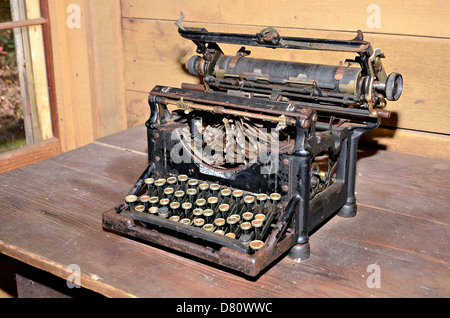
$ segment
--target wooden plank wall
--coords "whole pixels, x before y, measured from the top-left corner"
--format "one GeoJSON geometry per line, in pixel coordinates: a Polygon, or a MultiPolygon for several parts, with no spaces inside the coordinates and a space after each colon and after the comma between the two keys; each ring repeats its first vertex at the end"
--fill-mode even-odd
{"type": "MultiPolygon", "coordinates": [[[[450,2],[444,0],[426,1],[389,0],[303,1],[280,1],[262,0],[258,1],[180,0],[151,1],[147,0],[121,0],[124,49],[127,126],[131,127],[144,123],[148,116],[147,94],[156,84],[179,86],[184,82],[199,82],[196,78],[184,72],[183,65],[195,52],[195,45],[180,37],[174,24],[182,11],[185,15],[185,26],[203,26],[212,31],[255,33],[267,26],[275,26],[282,35],[350,39],[355,36],[355,30],[360,29],[365,33],[365,39],[382,49],[386,56],[383,62],[388,72],[400,72],[404,78],[404,93],[400,100],[388,106],[394,113],[391,119],[382,121],[382,127],[361,141],[366,144],[401,152],[448,159],[450,146],[450,115],[447,89],[450,85],[450,77],[447,72],[450,61],[450,31],[447,26],[450,9],[450,2]]],[[[335,64],[351,56],[291,50],[277,51],[252,49],[252,56],[329,64],[335,64]]],[[[222,45],[226,53],[234,54],[239,47],[222,45]]]]}
{"type": "MultiPolygon", "coordinates": [[[[383,62],[388,72],[400,72],[404,78],[404,91],[400,100],[387,106],[394,112],[390,119],[382,121],[382,127],[364,138],[362,142],[368,145],[406,153],[413,153],[431,157],[448,159],[450,146],[450,116],[447,89],[450,85],[450,77],[446,71],[450,62],[450,31],[446,27],[450,10],[450,2],[443,0],[427,1],[350,0],[342,1],[324,0],[313,2],[301,0],[291,1],[261,1],[139,0],[49,0],[51,18],[59,128],[62,151],[74,149],[106,135],[145,123],[149,113],[147,101],[148,92],[157,84],[179,86],[184,82],[198,83],[199,79],[188,74],[182,65],[195,53],[195,44],[180,37],[174,24],[182,11],[186,15],[185,24],[189,26],[203,26],[212,31],[255,33],[267,26],[275,26],[282,35],[347,39],[354,38],[356,29],[361,29],[373,46],[381,48],[387,57],[383,62]],[[73,13],[73,6],[77,6],[81,15],[79,27],[72,28],[68,26],[73,13]]],[[[352,55],[291,50],[272,50],[251,48],[252,56],[319,63],[337,64],[352,55]]],[[[234,54],[239,47],[228,45],[221,45],[227,54],[234,54]]]]}
{"type": "Polygon", "coordinates": [[[54,66],[55,72],[58,118],[60,133],[61,151],[67,151],[80,147],[99,138],[127,128],[124,77],[124,64],[122,32],[121,5],[120,0],[48,0],[51,24],[54,66]]]}

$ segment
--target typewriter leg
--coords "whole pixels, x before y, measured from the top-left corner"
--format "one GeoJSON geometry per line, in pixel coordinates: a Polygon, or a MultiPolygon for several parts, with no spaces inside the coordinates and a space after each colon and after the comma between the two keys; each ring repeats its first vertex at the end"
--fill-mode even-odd
{"type": "MultiPolygon", "coordinates": [[[[299,234],[296,245],[292,247],[289,253],[290,258],[296,261],[305,260],[310,258],[310,250],[309,237],[307,231],[307,216],[309,209],[309,204],[308,200],[305,204],[301,204],[306,200],[300,200],[298,207],[298,217],[299,225],[298,223],[299,234]]],[[[309,192],[309,187],[307,187],[307,188],[309,192]]]]}
{"type": "Polygon", "coordinates": [[[355,194],[356,168],[357,157],[358,143],[360,138],[362,134],[374,129],[377,126],[369,126],[365,128],[358,128],[354,129],[352,134],[348,142],[348,150],[345,158],[348,162],[347,189],[347,195],[346,202],[341,208],[338,213],[338,216],[342,217],[347,218],[355,217],[357,213],[357,207],[355,194]]]}
{"type": "Polygon", "coordinates": [[[310,246],[309,241],[307,242],[302,244],[298,244],[293,247],[292,248],[289,253],[289,257],[295,261],[299,262],[301,260],[306,260],[310,258],[310,246]]]}
{"type": "Polygon", "coordinates": [[[290,250],[289,256],[296,261],[309,259],[310,255],[310,248],[308,232],[308,226],[309,200],[305,200],[304,198],[309,198],[310,184],[311,157],[308,152],[304,152],[301,156],[294,156],[293,160],[294,166],[298,167],[297,178],[298,192],[301,198],[297,206],[298,235],[297,244],[290,250]]]}

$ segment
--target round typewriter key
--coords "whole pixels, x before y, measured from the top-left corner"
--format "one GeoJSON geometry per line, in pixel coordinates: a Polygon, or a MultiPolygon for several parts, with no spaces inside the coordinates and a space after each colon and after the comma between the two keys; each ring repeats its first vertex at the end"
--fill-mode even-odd
{"type": "Polygon", "coordinates": [[[158,210],[158,214],[160,217],[167,218],[169,217],[169,210],[165,205],[164,207],[160,207],[158,210]]]}
{"type": "Polygon", "coordinates": [[[155,181],[155,185],[157,189],[157,193],[158,197],[162,197],[163,193],[163,188],[166,183],[166,179],[161,178],[155,181]]]}
{"type": "Polygon", "coordinates": [[[182,202],[182,208],[185,209],[192,209],[192,203],[188,202],[184,202],[183,204],[182,202]]]}
{"type": "Polygon", "coordinates": [[[205,222],[204,219],[200,218],[196,218],[194,221],[194,225],[197,227],[201,227],[203,226],[205,222]]]}
{"type": "Polygon", "coordinates": [[[236,217],[233,216],[231,216],[227,218],[227,223],[230,224],[235,224],[239,221],[238,220],[236,217]]]}
{"type": "Polygon", "coordinates": [[[178,176],[179,186],[180,189],[185,190],[187,179],[188,181],[188,176],[183,174],[178,176]]]}
{"type": "Polygon", "coordinates": [[[252,210],[252,207],[255,201],[255,198],[252,196],[245,196],[244,199],[244,201],[247,207],[247,210],[250,211],[252,210]]]}
{"type": "Polygon", "coordinates": [[[228,212],[230,208],[230,206],[228,204],[224,203],[222,204],[220,204],[219,206],[220,216],[221,214],[222,218],[226,218],[225,217],[228,212]]]}
{"type": "Polygon", "coordinates": [[[153,190],[155,180],[153,179],[155,178],[148,178],[144,180],[145,183],[147,187],[147,191],[149,195],[150,195],[153,190]]]}
{"type": "Polygon", "coordinates": [[[189,218],[184,218],[179,221],[179,222],[183,224],[190,225],[191,221],[189,218]]]}
{"type": "Polygon", "coordinates": [[[178,176],[178,181],[181,182],[186,182],[188,180],[188,176],[183,174],[178,176]]]}
{"type": "Polygon", "coordinates": [[[169,215],[169,206],[170,200],[168,199],[161,199],[160,202],[159,210],[158,211],[158,215],[167,218],[169,215]]]}
{"type": "Polygon", "coordinates": [[[169,220],[176,222],[179,222],[180,218],[178,215],[174,215],[170,217],[169,220]]]}
{"type": "Polygon", "coordinates": [[[138,199],[136,195],[127,195],[125,198],[125,202],[129,203],[133,203],[137,201],[137,199],[138,199]]]}
{"type": "Polygon", "coordinates": [[[191,213],[192,208],[192,204],[189,202],[184,202],[181,207],[182,207],[183,211],[184,211],[184,215],[185,217],[189,217],[191,213]]]}
{"type": "Polygon", "coordinates": [[[186,216],[190,216],[188,215],[191,214],[192,207],[192,203],[190,202],[184,202],[181,206],[181,207],[184,211],[184,215],[186,216]]]}
{"type": "Polygon", "coordinates": [[[188,182],[189,189],[190,188],[196,188],[198,184],[198,180],[196,179],[190,179],[188,182]]]}
{"type": "Polygon", "coordinates": [[[199,193],[199,198],[204,198],[206,199],[209,195],[209,184],[205,183],[203,183],[199,185],[200,195],[199,193]]]}
{"type": "Polygon", "coordinates": [[[247,231],[251,229],[252,228],[252,224],[249,222],[242,222],[240,226],[243,231],[247,231]]]}
{"type": "Polygon", "coordinates": [[[203,211],[203,216],[205,217],[206,221],[206,223],[211,223],[213,214],[214,214],[214,211],[211,209],[207,209],[203,211]]]}
{"type": "Polygon", "coordinates": [[[241,190],[234,190],[232,194],[233,194],[234,202],[235,202],[235,206],[238,206],[241,199],[243,195],[243,191],[241,190]]]}
{"type": "Polygon", "coordinates": [[[202,216],[203,214],[203,209],[199,208],[197,208],[193,210],[193,215],[196,216],[202,216]]]}
{"type": "Polygon", "coordinates": [[[128,205],[130,209],[134,208],[134,206],[137,200],[138,199],[136,195],[128,195],[125,197],[125,201],[128,205]]]}
{"type": "Polygon", "coordinates": [[[229,216],[232,217],[236,219],[236,222],[239,222],[241,218],[238,214],[233,214],[229,216]]]}
{"type": "Polygon", "coordinates": [[[267,196],[266,194],[262,193],[261,193],[257,195],[257,200],[261,203],[259,204],[264,203],[266,202],[268,197],[267,196]]]}
{"type": "Polygon", "coordinates": [[[171,202],[170,204],[170,208],[175,209],[179,209],[181,205],[179,204],[181,203],[174,201],[176,202],[171,202]]]}
{"type": "Polygon", "coordinates": [[[172,212],[174,215],[178,215],[179,213],[180,203],[178,202],[171,202],[170,205],[171,210],[172,208],[172,212]]]}
{"type": "Polygon", "coordinates": [[[247,221],[249,221],[253,219],[253,213],[249,212],[245,212],[242,216],[243,219],[247,221]]]}
{"type": "Polygon", "coordinates": [[[161,199],[159,203],[160,203],[160,206],[165,206],[169,205],[170,201],[170,200],[166,198],[162,198],[164,199],[161,199]]]}
{"type": "Polygon", "coordinates": [[[153,198],[152,196],[149,200],[150,206],[157,206],[158,202],[159,202],[159,198],[155,196],[153,198]]]}
{"type": "Polygon", "coordinates": [[[167,183],[170,185],[168,186],[174,187],[172,186],[176,185],[177,181],[177,178],[175,177],[169,177],[168,179],[167,177],[167,183]]]}
{"type": "Polygon", "coordinates": [[[175,190],[171,187],[168,187],[164,189],[164,194],[166,198],[171,199],[173,195],[174,191],[175,190]]]}
{"type": "Polygon", "coordinates": [[[251,223],[254,228],[258,228],[262,226],[263,222],[260,220],[255,220],[257,219],[253,220],[252,219],[251,223]]]}
{"type": "Polygon", "coordinates": [[[230,232],[234,232],[235,228],[235,224],[237,224],[239,220],[234,216],[231,216],[227,218],[227,224],[229,225],[230,231],[230,232]]]}
{"type": "Polygon", "coordinates": [[[270,200],[273,201],[277,202],[281,200],[281,195],[278,193],[274,193],[270,194],[270,200]]]}
{"type": "Polygon", "coordinates": [[[272,210],[274,213],[277,207],[277,206],[281,199],[281,195],[278,193],[274,193],[270,194],[270,197],[269,197],[272,204],[272,210]]]}
{"type": "Polygon", "coordinates": [[[264,242],[263,242],[259,240],[254,240],[250,242],[250,248],[251,248],[255,251],[259,250],[260,249],[264,246],[264,242]]]}
{"type": "Polygon", "coordinates": [[[204,199],[197,199],[195,202],[196,206],[199,208],[203,208],[205,206],[206,202],[206,200],[204,199]]]}
{"type": "Polygon", "coordinates": [[[174,195],[176,197],[177,201],[181,203],[185,195],[185,192],[181,190],[179,190],[175,192],[174,195]]]}
{"type": "Polygon", "coordinates": [[[146,211],[148,209],[149,205],[149,201],[150,197],[148,195],[144,195],[140,197],[140,200],[143,205],[144,205],[146,211]]]}
{"type": "Polygon", "coordinates": [[[241,190],[234,190],[232,194],[236,201],[240,200],[240,199],[243,195],[243,191],[241,190]]]}
{"type": "Polygon", "coordinates": [[[196,200],[197,190],[193,188],[190,188],[186,190],[186,192],[189,198],[189,201],[192,203],[196,200]]]}
{"type": "Polygon", "coordinates": [[[220,193],[224,200],[224,202],[228,202],[227,201],[231,195],[231,190],[229,189],[222,189],[220,193]]]}
{"type": "Polygon", "coordinates": [[[234,239],[236,237],[235,233],[229,232],[228,233],[224,235],[227,237],[229,237],[234,239]]]}
{"type": "Polygon", "coordinates": [[[155,206],[149,208],[149,213],[155,215],[158,213],[159,208],[155,206]]]}
{"type": "Polygon", "coordinates": [[[254,203],[255,201],[255,197],[250,195],[248,195],[244,197],[244,202],[247,203],[254,203]]]}
{"type": "Polygon", "coordinates": [[[141,204],[136,206],[135,207],[134,209],[138,212],[144,212],[145,210],[145,206],[141,204]]]}
{"type": "Polygon", "coordinates": [[[144,180],[145,184],[149,185],[153,185],[155,180],[153,179],[155,178],[147,178],[144,180]]]}
{"type": "Polygon", "coordinates": [[[254,218],[256,219],[254,220],[258,220],[262,222],[265,220],[266,216],[263,214],[256,214],[254,218]]]}
{"type": "Polygon", "coordinates": [[[202,228],[207,231],[212,231],[214,227],[213,224],[205,224],[202,228]]]}
{"type": "Polygon", "coordinates": [[[215,209],[218,202],[218,199],[219,198],[211,196],[213,197],[209,197],[207,201],[208,201],[208,204],[210,208],[214,210],[215,209]]]}
{"type": "Polygon", "coordinates": [[[211,184],[210,186],[210,190],[211,190],[213,195],[216,196],[218,194],[220,187],[220,185],[218,184],[211,184]]]}
{"type": "Polygon", "coordinates": [[[214,233],[221,235],[224,235],[226,233],[222,230],[216,230],[214,233]]]}
{"type": "Polygon", "coordinates": [[[157,179],[154,183],[156,185],[154,186],[160,187],[165,185],[166,183],[166,179],[162,178],[157,179]]]}
{"type": "Polygon", "coordinates": [[[262,193],[257,195],[257,199],[259,203],[260,207],[259,208],[259,213],[264,213],[264,207],[268,197],[266,194],[262,193]]]}
{"type": "Polygon", "coordinates": [[[214,222],[214,223],[217,227],[221,229],[225,224],[225,219],[221,218],[217,218],[214,222]]]}
{"type": "Polygon", "coordinates": [[[255,238],[256,240],[260,239],[260,234],[261,228],[263,224],[264,223],[260,220],[255,220],[257,219],[253,220],[252,220],[251,224],[255,230],[255,238]]]}

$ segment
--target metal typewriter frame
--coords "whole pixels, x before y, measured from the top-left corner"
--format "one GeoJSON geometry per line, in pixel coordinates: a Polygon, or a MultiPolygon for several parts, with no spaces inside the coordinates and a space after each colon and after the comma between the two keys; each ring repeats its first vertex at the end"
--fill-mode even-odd
{"type": "MultiPolygon", "coordinates": [[[[171,105],[189,112],[203,111],[217,114],[245,112],[250,117],[261,118],[265,116],[286,115],[295,131],[295,141],[289,151],[282,151],[278,153],[281,164],[279,169],[280,181],[279,187],[283,193],[283,212],[277,223],[273,227],[262,249],[253,254],[248,252],[248,247],[236,240],[199,229],[190,227],[145,213],[126,210],[126,203],[103,213],[103,229],[120,233],[175,250],[236,270],[250,276],[256,276],[282,256],[287,254],[294,259],[305,259],[310,258],[309,235],[336,214],[343,217],[352,217],[356,215],[355,180],[358,141],[361,135],[378,127],[380,120],[373,109],[342,108],[334,106],[325,106],[318,103],[276,101],[227,95],[219,92],[160,86],[156,86],[149,94],[150,118],[146,123],[147,131],[149,165],[128,194],[142,194],[145,188],[144,180],[155,172],[167,175],[182,172],[200,180],[220,180],[221,184],[251,192],[253,188],[241,180],[250,173],[249,169],[258,169],[261,165],[256,163],[241,170],[218,172],[213,167],[194,162],[181,166],[172,164],[169,158],[164,157],[175,141],[171,140],[171,134],[180,124],[173,121],[167,106],[171,105]],[[326,151],[335,158],[336,165],[333,171],[328,171],[329,181],[335,173],[334,181],[310,199],[311,170],[316,156],[326,151]],[[329,119],[328,123],[318,122],[318,116],[329,119]],[[336,124],[335,118],[348,120],[336,124]]],[[[217,48],[217,42],[277,48],[285,46],[295,49],[333,50],[359,53],[364,59],[372,53],[370,43],[359,40],[343,41],[316,39],[292,38],[287,39],[273,38],[261,40],[262,35],[212,34],[203,29],[187,29],[179,25],[179,34],[197,44],[199,53],[210,47],[217,48]]],[[[256,183],[263,184],[264,180],[255,175],[256,183]]]]}

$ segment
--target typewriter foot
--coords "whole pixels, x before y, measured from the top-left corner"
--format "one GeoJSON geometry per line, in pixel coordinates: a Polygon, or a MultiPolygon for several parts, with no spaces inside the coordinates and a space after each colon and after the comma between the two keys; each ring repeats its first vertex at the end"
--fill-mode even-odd
{"type": "Polygon", "coordinates": [[[338,215],[338,216],[346,218],[351,218],[356,216],[357,212],[357,207],[356,203],[352,202],[354,203],[347,203],[339,210],[338,215]]]}
{"type": "Polygon", "coordinates": [[[310,246],[309,242],[302,244],[298,244],[293,247],[289,253],[289,257],[295,261],[300,262],[301,260],[305,260],[309,259],[310,255],[310,246]]]}

